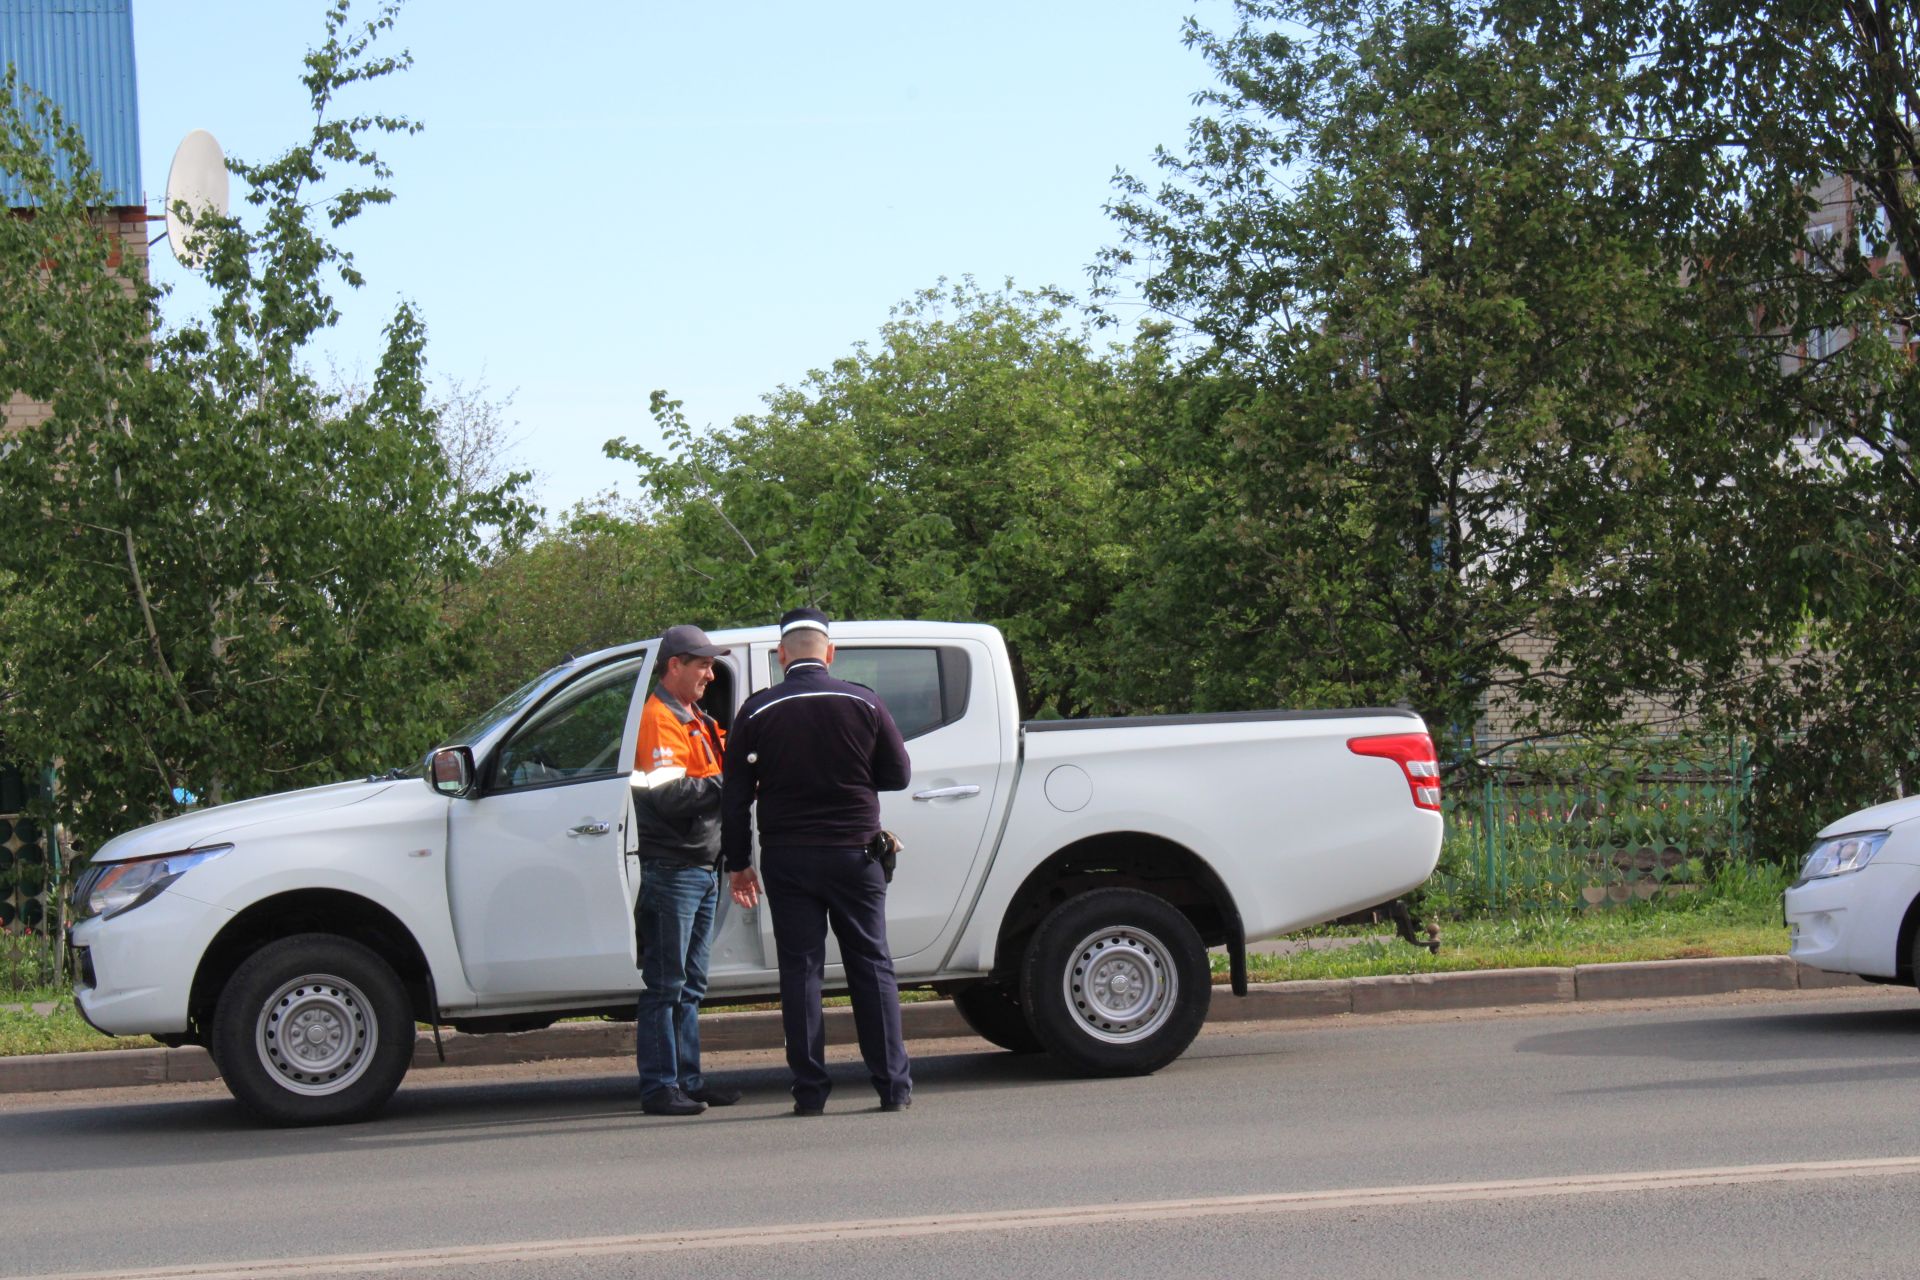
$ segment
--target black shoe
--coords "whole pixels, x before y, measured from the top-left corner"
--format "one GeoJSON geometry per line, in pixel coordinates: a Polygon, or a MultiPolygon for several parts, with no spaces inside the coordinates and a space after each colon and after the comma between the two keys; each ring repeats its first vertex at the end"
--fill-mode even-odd
{"type": "Polygon", "coordinates": [[[824,1106],[809,1107],[797,1102],[793,1105],[792,1114],[798,1117],[819,1117],[824,1115],[824,1106]]]}
{"type": "Polygon", "coordinates": [[[686,1096],[694,1101],[704,1103],[711,1107],[724,1107],[734,1105],[743,1095],[739,1090],[707,1085],[697,1090],[687,1091],[686,1096]]]}
{"type": "Polygon", "coordinates": [[[895,1100],[883,1100],[880,1105],[880,1111],[888,1113],[900,1112],[910,1109],[912,1105],[911,1097],[895,1100]]]}
{"type": "Polygon", "coordinates": [[[707,1108],[707,1103],[693,1099],[676,1087],[670,1086],[642,1097],[641,1106],[644,1113],[651,1115],[674,1116],[688,1116],[702,1114],[707,1108]]]}

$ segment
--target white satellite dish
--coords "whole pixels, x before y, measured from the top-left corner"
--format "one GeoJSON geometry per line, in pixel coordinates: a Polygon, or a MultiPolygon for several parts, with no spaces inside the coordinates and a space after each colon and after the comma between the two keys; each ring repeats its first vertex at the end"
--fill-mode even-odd
{"type": "Polygon", "coordinates": [[[221,217],[227,213],[229,205],[228,173],[223,153],[214,137],[205,130],[195,130],[186,135],[175,153],[167,180],[165,212],[168,242],[177,261],[188,267],[202,266],[206,254],[189,252],[184,243],[194,229],[179,217],[178,206],[184,204],[198,223],[198,229],[204,232],[204,218],[207,212],[221,217]]]}

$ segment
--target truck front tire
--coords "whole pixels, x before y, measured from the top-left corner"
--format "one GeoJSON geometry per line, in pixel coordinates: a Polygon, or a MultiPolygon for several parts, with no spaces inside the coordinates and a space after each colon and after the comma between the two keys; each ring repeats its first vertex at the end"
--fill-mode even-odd
{"type": "Polygon", "coordinates": [[[1211,977],[1204,946],[1191,921],[1165,900],[1137,889],[1098,889],[1067,900],[1045,917],[1030,942],[1022,975],[1021,1005],[1038,1040],[1051,1055],[1083,1075],[1145,1075],[1160,1069],[1184,1052],[1205,1022],[1211,999],[1211,977]]]}
{"type": "Polygon", "coordinates": [[[251,1113],[269,1123],[286,1127],[353,1122],[376,1113],[395,1091],[410,1065],[414,1044],[413,1021],[406,992],[391,966],[371,949],[349,939],[325,934],[300,934],[270,943],[246,959],[229,978],[216,1005],[210,1040],[213,1057],[230,1092],[251,1113]]]}
{"type": "Polygon", "coordinates": [[[1026,1054],[1041,1052],[1044,1047],[1030,1025],[1022,1008],[1012,993],[1002,986],[991,982],[984,982],[958,990],[952,998],[955,1008],[962,1018],[980,1037],[1001,1048],[1015,1053],[1026,1054]]]}

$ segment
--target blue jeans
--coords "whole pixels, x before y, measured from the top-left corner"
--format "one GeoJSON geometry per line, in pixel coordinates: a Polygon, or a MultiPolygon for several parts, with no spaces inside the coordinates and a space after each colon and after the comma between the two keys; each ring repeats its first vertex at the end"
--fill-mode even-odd
{"type": "Polygon", "coordinates": [[[642,1098],[673,1085],[691,1093],[702,1089],[698,1020],[699,1004],[707,989],[709,946],[718,900],[717,871],[670,859],[642,858],[642,885],[635,913],[643,950],[641,973],[645,987],[637,1001],[636,1054],[642,1098]]]}

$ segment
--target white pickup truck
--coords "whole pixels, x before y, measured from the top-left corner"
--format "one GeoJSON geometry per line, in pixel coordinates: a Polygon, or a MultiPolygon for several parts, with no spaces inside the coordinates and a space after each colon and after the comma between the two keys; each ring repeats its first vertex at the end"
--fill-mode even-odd
{"type": "MultiPolygon", "coordinates": [[[[646,641],[575,658],[529,682],[407,772],[215,806],[126,833],[103,845],[74,889],[73,957],[78,1008],[98,1030],[206,1046],[236,1099],[278,1124],[328,1123],[371,1115],[395,1091],[411,1060],[417,1021],[473,1032],[529,1029],[580,1014],[631,1018],[638,979],[629,773],[656,646],[646,641]]],[[[874,687],[889,704],[913,757],[910,789],[883,795],[883,821],[905,844],[889,895],[888,932],[901,983],[951,993],[962,1015],[989,1041],[1017,1051],[1044,1049],[1083,1074],[1145,1074],[1173,1061],[1197,1035],[1211,1002],[1208,946],[1227,947],[1235,993],[1245,993],[1245,944],[1388,900],[1421,884],[1435,867],[1442,838],[1438,768],[1423,722],[1407,710],[1265,712],[1020,723],[1007,651],[997,630],[983,625],[888,621],[835,623],[836,675],[874,687]]],[[[734,908],[723,896],[712,949],[710,1004],[766,998],[778,990],[769,912],[734,908]]],[[[748,694],[782,679],[772,627],[715,633],[730,648],[704,701],[723,725],[748,694]]]]}

